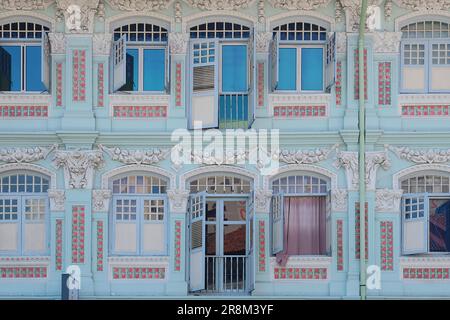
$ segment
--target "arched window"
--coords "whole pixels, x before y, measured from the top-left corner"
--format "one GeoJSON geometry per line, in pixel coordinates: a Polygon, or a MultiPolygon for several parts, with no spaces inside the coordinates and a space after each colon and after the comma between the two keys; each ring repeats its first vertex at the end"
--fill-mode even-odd
{"type": "Polygon", "coordinates": [[[205,191],[209,194],[247,194],[251,192],[251,182],[247,179],[241,177],[228,175],[212,175],[201,177],[190,182],[190,192],[193,193],[201,192],[205,191]]]}
{"type": "Polygon", "coordinates": [[[168,35],[168,31],[165,27],[155,24],[142,22],[121,25],[113,29],[114,37],[114,57],[113,62],[114,66],[113,85],[113,90],[125,91],[163,93],[167,91],[168,67],[168,53],[167,49],[168,35]]]}
{"type": "Polygon", "coordinates": [[[334,35],[328,37],[327,28],[323,25],[309,21],[295,21],[276,25],[273,29],[273,39],[271,49],[272,79],[272,90],[283,92],[321,92],[331,87],[334,83],[335,45],[335,39],[334,35]]]}
{"type": "Polygon", "coordinates": [[[167,250],[166,236],[167,208],[167,199],[166,195],[167,181],[165,178],[140,174],[134,175],[127,175],[115,178],[112,181],[113,198],[112,215],[112,253],[124,255],[152,255],[165,254],[167,250]]]}
{"type": "Polygon", "coordinates": [[[39,254],[43,254],[48,252],[47,229],[49,218],[49,209],[47,192],[49,187],[49,178],[32,172],[10,172],[0,176],[0,254],[7,254],[28,255],[39,254]]]}
{"type": "Polygon", "coordinates": [[[446,253],[450,252],[450,174],[439,172],[427,172],[409,176],[401,180],[401,187],[404,192],[402,200],[403,246],[403,254],[428,253],[446,253]]]}
{"type": "Polygon", "coordinates": [[[402,36],[402,77],[401,84],[402,92],[421,93],[446,92],[450,92],[450,35],[449,22],[437,20],[421,20],[405,25],[401,28],[402,36]]]}
{"type": "Polygon", "coordinates": [[[313,175],[297,174],[287,174],[277,178],[272,181],[272,190],[274,195],[272,201],[272,253],[277,255],[278,262],[283,265],[286,263],[289,256],[302,255],[329,255],[331,251],[330,239],[331,229],[329,184],[326,178],[313,175]]]}
{"type": "Polygon", "coordinates": [[[49,81],[49,47],[47,34],[50,28],[44,24],[18,19],[17,20],[0,23],[0,91],[12,91],[17,92],[32,91],[41,92],[48,89],[49,81]]]}
{"type": "Polygon", "coordinates": [[[254,61],[253,36],[250,27],[243,24],[221,21],[215,21],[200,24],[190,27],[190,58],[191,72],[190,127],[194,128],[194,122],[201,122],[203,128],[218,127],[222,129],[231,128],[248,128],[249,124],[253,119],[253,65],[254,61]]]}

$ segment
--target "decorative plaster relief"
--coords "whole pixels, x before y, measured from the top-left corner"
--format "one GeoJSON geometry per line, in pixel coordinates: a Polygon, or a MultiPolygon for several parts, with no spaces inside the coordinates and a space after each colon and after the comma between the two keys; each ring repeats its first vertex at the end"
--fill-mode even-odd
{"type": "Polygon", "coordinates": [[[175,32],[171,32],[168,39],[170,51],[171,54],[186,54],[187,50],[187,46],[189,41],[189,34],[187,33],[175,32]]]}
{"type": "MultiPolygon", "coordinates": [[[[361,5],[359,0],[338,0],[346,14],[346,26],[347,32],[357,32],[359,27],[360,13],[361,9],[361,5]]],[[[383,0],[368,0],[368,9],[373,6],[380,6],[383,0]]],[[[368,15],[367,18],[370,19],[370,15],[368,15]]],[[[367,19],[366,22],[367,25],[367,19]]]]}
{"type": "MultiPolygon", "coordinates": [[[[92,33],[94,21],[94,17],[98,10],[99,4],[99,0],[56,0],[56,7],[58,11],[58,16],[60,17],[64,16],[67,28],[69,32],[74,33],[92,33]]],[[[100,9],[100,13],[103,11],[100,9]]]]}
{"type": "Polygon", "coordinates": [[[55,144],[50,147],[34,147],[12,148],[0,148],[0,161],[11,163],[28,163],[38,161],[46,158],[51,152],[57,148],[57,144],[55,144]]]}
{"type": "Polygon", "coordinates": [[[66,41],[65,34],[63,33],[49,33],[48,35],[50,43],[51,49],[51,53],[54,54],[65,54],[66,50],[66,41]]]}
{"type": "Polygon", "coordinates": [[[347,212],[347,203],[348,193],[346,190],[342,189],[332,189],[331,192],[331,199],[332,211],[343,212],[347,212]]]}
{"type": "Polygon", "coordinates": [[[17,10],[25,10],[30,11],[39,10],[43,10],[49,6],[53,1],[54,0],[0,0],[0,10],[6,10],[10,11],[17,10]]]}
{"type": "Polygon", "coordinates": [[[372,32],[374,42],[373,43],[375,53],[400,53],[400,43],[402,35],[402,32],[372,32]]]}
{"type": "Polygon", "coordinates": [[[222,0],[218,1],[212,0],[184,0],[191,6],[203,10],[234,10],[243,9],[249,7],[255,0],[222,0]]]}
{"type": "Polygon", "coordinates": [[[267,53],[269,52],[270,44],[272,40],[273,35],[272,32],[258,32],[255,34],[256,48],[256,52],[259,53],[267,53]]]}
{"type": "Polygon", "coordinates": [[[313,10],[325,7],[330,3],[330,0],[275,0],[268,0],[271,5],[275,8],[287,9],[292,10],[313,10]]]}
{"type": "Polygon", "coordinates": [[[53,211],[64,212],[65,210],[65,192],[64,190],[54,189],[49,189],[48,191],[48,195],[50,202],[50,210],[53,211]]]}
{"type": "Polygon", "coordinates": [[[140,12],[157,11],[167,9],[172,0],[126,0],[128,1],[120,0],[106,0],[111,7],[116,10],[127,11],[136,11],[140,12]]]}
{"type": "Polygon", "coordinates": [[[358,181],[358,153],[350,151],[338,151],[336,155],[336,159],[334,165],[337,169],[344,168],[346,172],[346,177],[349,190],[357,190],[359,182],[358,181]]]}
{"type": "Polygon", "coordinates": [[[98,148],[110,156],[112,160],[127,164],[148,165],[157,163],[164,160],[168,155],[170,153],[170,149],[165,149],[155,148],[147,150],[129,150],[118,147],[109,148],[100,144],[98,148]]]}
{"type": "Polygon", "coordinates": [[[255,212],[258,213],[270,213],[271,200],[272,196],[272,191],[270,190],[260,189],[256,189],[255,192],[255,204],[254,202],[255,208],[255,212]]]}
{"type": "Polygon", "coordinates": [[[112,34],[108,33],[97,33],[93,35],[93,54],[96,55],[108,55],[108,57],[111,53],[112,34]]]}
{"type": "Polygon", "coordinates": [[[96,212],[108,212],[109,208],[109,199],[110,199],[112,195],[112,191],[108,189],[104,189],[102,190],[93,190],[93,211],[96,212]]]}
{"type": "Polygon", "coordinates": [[[273,159],[289,164],[311,164],[319,162],[328,159],[329,155],[340,145],[336,144],[329,148],[320,148],[313,150],[290,150],[284,149],[279,151],[277,155],[275,152],[272,157],[273,159]]]}
{"type": "Polygon", "coordinates": [[[447,0],[393,0],[396,4],[398,6],[402,8],[409,9],[415,11],[419,11],[440,10],[446,10],[450,9],[450,2],[447,0]]]}
{"type": "Polygon", "coordinates": [[[169,199],[169,204],[170,212],[173,213],[178,213],[185,214],[187,211],[187,204],[190,192],[188,191],[190,190],[176,189],[170,189],[166,191],[169,199]]]}
{"type": "Polygon", "coordinates": [[[442,150],[432,150],[434,149],[422,150],[412,149],[408,147],[403,147],[387,146],[387,148],[396,154],[398,158],[411,162],[418,164],[446,163],[450,161],[450,149],[442,150]]]}
{"type": "Polygon", "coordinates": [[[104,163],[102,152],[97,150],[95,151],[83,151],[79,150],[73,151],[63,151],[59,150],[55,154],[53,161],[55,168],[64,168],[65,185],[67,189],[83,189],[85,188],[90,189],[92,186],[93,174],[94,170],[100,167],[104,163]]]}
{"type": "Polygon", "coordinates": [[[376,192],[376,198],[375,211],[380,212],[400,213],[400,203],[403,192],[403,190],[377,189],[376,192]]]}

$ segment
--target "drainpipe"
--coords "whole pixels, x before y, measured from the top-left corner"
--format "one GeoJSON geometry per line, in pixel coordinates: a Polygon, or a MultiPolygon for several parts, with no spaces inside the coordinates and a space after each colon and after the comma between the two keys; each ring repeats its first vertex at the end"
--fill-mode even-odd
{"type": "Polygon", "coordinates": [[[367,0],[361,0],[361,8],[359,28],[358,50],[359,62],[359,185],[360,223],[360,300],[366,300],[366,268],[365,245],[365,236],[366,232],[365,223],[366,218],[365,203],[366,202],[365,195],[366,191],[365,180],[365,97],[364,68],[364,39],[366,23],[367,7],[367,0]]]}

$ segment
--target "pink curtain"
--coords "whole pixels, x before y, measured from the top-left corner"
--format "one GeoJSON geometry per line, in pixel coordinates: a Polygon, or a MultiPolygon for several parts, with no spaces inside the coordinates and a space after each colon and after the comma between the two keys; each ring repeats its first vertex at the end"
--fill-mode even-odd
{"type": "Polygon", "coordinates": [[[285,197],[284,204],[284,250],[277,254],[277,262],[283,266],[286,264],[289,255],[321,255],[326,254],[326,197],[313,196],[311,197],[285,197]]]}

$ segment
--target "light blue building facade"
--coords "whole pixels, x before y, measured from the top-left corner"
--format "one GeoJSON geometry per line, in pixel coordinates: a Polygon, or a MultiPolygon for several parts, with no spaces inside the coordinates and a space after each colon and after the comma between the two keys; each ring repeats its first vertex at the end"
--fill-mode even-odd
{"type": "Polygon", "coordinates": [[[360,3],[355,0],[314,0],[308,1],[256,0],[246,1],[138,0],[60,0],[0,1],[0,297],[60,297],[61,275],[74,266],[80,267],[81,298],[215,295],[356,299],[359,295],[358,110],[360,68],[365,73],[367,126],[366,179],[366,251],[367,265],[379,266],[381,287],[367,291],[368,298],[450,297],[450,93],[450,1],[369,0],[364,66],[358,66],[357,46],[360,3]],[[185,150],[176,135],[192,133],[193,145],[206,147],[213,136],[231,129],[250,129],[256,134],[268,132],[270,145],[264,153],[279,163],[279,168],[265,168],[248,160],[255,150],[234,150],[226,155],[228,162],[206,148],[185,150]],[[185,164],[176,154],[187,154],[193,164],[185,164]]]}

